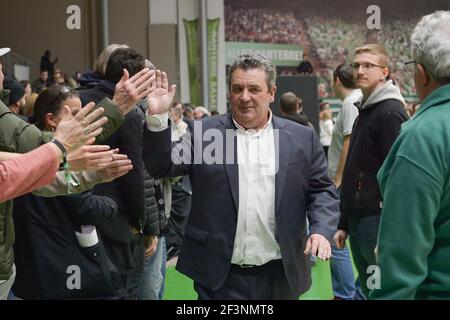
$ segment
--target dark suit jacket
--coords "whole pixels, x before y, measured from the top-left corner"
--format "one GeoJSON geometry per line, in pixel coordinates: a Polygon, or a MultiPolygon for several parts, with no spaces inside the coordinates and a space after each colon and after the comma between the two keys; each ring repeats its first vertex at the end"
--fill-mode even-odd
{"type": "MultiPolygon", "coordinates": [[[[276,238],[280,246],[285,273],[292,289],[297,294],[301,294],[310,288],[311,281],[308,257],[303,254],[307,238],[306,225],[307,208],[309,209],[310,231],[322,235],[331,240],[336,228],[339,216],[338,199],[335,188],[327,174],[327,164],[324,152],[314,131],[307,127],[273,116],[273,128],[279,130],[279,167],[275,180],[275,211],[277,231],[276,238]]],[[[202,285],[214,290],[222,286],[229,271],[236,231],[239,195],[239,185],[238,166],[236,161],[232,164],[188,164],[174,165],[171,161],[170,129],[155,133],[144,129],[144,160],[148,171],[155,177],[189,174],[193,188],[192,206],[185,232],[185,237],[177,265],[178,270],[202,285]]],[[[194,134],[189,137],[185,135],[182,144],[192,144],[191,153],[194,149],[203,150],[212,142],[202,142],[202,138],[195,135],[200,123],[204,132],[208,129],[215,129],[225,137],[225,129],[236,130],[231,115],[229,114],[196,121],[190,128],[194,134]]],[[[234,158],[236,158],[236,137],[234,137],[234,158]]],[[[225,154],[226,142],[221,153],[225,154]]]]}

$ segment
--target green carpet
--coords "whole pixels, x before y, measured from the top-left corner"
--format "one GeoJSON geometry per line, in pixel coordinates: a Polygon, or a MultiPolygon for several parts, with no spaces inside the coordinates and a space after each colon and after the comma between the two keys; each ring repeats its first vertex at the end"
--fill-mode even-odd
{"type": "MultiPolygon", "coordinates": [[[[328,300],[333,298],[331,283],[331,278],[329,262],[317,261],[316,265],[312,269],[312,285],[309,291],[302,295],[299,299],[312,300],[328,300]]],[[[164,299],[167,300],[194,300],[198,298],[193,288],[193,281],[176,271],[174,267],[168,267],[166,274],[166,285],[164,299]]],[[[354,269],[355,275],[356,277],[356,273],[354,269]]]]}

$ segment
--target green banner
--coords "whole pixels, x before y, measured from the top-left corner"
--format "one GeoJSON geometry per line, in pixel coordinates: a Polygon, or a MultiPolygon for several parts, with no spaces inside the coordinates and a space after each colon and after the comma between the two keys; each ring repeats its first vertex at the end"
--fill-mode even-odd
{"type": "Polygon", "coordinates": [[[251,51],[255,51],[260,53],[271,59],[276,66],[288,66],[293,67],[299,65],[303,58],[303,47],[299,45],[285,44],[256,43],[248,42],[225,42],[226,60],[226,64],[229,65],[233,62],[236,57],[245,52],[251,51]]]}
{"type": "Polygon", "coordinates": [[[197,19],[189,21],[190,20],[183,19],[184,24],[186,32],[187,55],[188,63],[188,68],[190,91],[190,102],[195,105],[201,105],[201,65],[200,56],[201,58],[200,45],[199,20],[197,19]]]}
{"type": "Polygon", "coordinates": [[[208,20],[208,38],[208,62],[209,100],[209,110],[217,110],[217,93],[218,85],[217,81],[218,73],[218,50],[219,32],[220,18],[208,20]]]}

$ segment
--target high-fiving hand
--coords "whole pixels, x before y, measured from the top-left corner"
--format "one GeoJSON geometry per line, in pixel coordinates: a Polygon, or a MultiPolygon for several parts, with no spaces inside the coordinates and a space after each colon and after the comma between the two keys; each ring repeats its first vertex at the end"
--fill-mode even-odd
{"type": "Polygon", "coordinates": [[[172,85],[169,87],[167,74],[160,70],[156,70],[156,75],[155,79],[151,83],[151,89],[148,95],[147,100],[148,104],[148,108],[147,112],[151,115],[156,114],[160,114],[164,113],[168,111],[172,105],[173,101],[176,91],[176,85],[172,85]]]}
{"type": "Polygon", "coordinates": [[[120,81],[116,84],[115,89],[113,100],[119,107],[119,110],[122,114],[124,116],[133,109],[137,102],[146,97],[150,93],[152,89],[151,84],[155,79],[155,71],[145,68],[131,77],[126,69],[123,69],[123,75],[120,81]]]}
{"type": "Polygon", "coordinates": [[[65,149],[69,153],[77,149],[82,145],[94,143],[95,137],[101,133],[103,129],[102,126],[108,121],[106,117],[98,117],[104,112],[104,108],[99,108],[93,111],[92,111],[95,106],[95,103],[89,103],[74,116],[73,117],[69,106],[64,106],[61,112],[61,122],[57,125],[54,138],[64,145],[65,149]]]}

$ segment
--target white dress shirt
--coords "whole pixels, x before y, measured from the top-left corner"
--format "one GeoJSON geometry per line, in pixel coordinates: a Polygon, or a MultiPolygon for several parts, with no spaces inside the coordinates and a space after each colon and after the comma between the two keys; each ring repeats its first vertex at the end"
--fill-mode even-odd
{"type": "Polygon", "coordinates": [[[262,265],[272,260],[281,258],[280,248],[275,238],[276,229],[275,212],[275,192],[276,156],[274,134],[272,123],[272,113],[264,128],[260,130],[246,130],[233,120],[237,128],[237,152],[239,179],[239,203],[237,227],[231,263],[241,265],[262,265]]]}

